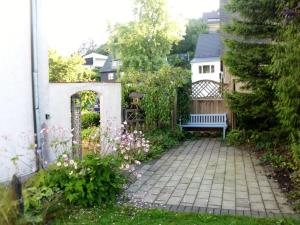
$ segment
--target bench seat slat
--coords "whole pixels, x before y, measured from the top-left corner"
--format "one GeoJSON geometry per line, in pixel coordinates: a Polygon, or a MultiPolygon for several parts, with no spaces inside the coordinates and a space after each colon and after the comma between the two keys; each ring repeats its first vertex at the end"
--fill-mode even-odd
{"type": "Polygon", "coordinates": [[[193,128],[191,127],[198,128],[202,128],[200,127],[207,128],[223,128],[223,139],[225,139],[225,133],[227,126],[227,118],[226,113],[224,114],[190,114],[190,117],[188,122],[184,124],[180,124],[181,128],[193,128]]]}

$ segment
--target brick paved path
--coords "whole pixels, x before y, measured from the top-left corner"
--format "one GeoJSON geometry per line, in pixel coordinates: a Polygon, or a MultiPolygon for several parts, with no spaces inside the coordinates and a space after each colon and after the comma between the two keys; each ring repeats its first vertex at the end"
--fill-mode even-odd
{"type": "Polygon", "coordinates": [[[167,152],[158,160],[148,164],[143,165],[139,171],[143,176],[139,179],[128,188],[127,192],[131,203],[148,207],[163,207],[177,211],[184,211],[205,212],[217,214],[238,214],[260,216],[270,216],[280,214],[293,214],[284,195],[280,190],[276,182],[266,177],[263,169],[259,164],[258,160],[245,150],[241,150],[234,147],[222,146],[218,139],[205,138],[195,141],[189,141],[178,147],[167,152]]]}

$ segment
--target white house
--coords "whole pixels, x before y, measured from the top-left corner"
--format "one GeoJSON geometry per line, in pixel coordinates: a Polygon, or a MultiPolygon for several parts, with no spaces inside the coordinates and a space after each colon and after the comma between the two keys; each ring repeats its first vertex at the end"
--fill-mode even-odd
{"type": "Polygon", "coordinates": [[[222,48],[221,44],[220,35],[219,33],[210,33],[208,34],[203,34],[199,35],[195,52],[195,56],[191,62],[192,76],[192,83],[200,80],[212,80],[220,83],[221,63],[221,52],[222,48]]]}
{"type": "Polygon", "coordinates": [[[85,59],[85,63],[84,66],[91,69],[100,68],[102,68],[108,57],[104,55],[96,53],[91,53],[82,57],[85,59]]]}
{"type": "Polygon", "coordinates": [[[48,141],[51,140],[51,133],[46,138],[41,133],[42,128],[50,128],[55,125],[71,132],[72,131],[70,97],[80,91],[91,90],[96,92],[100,98],[101,120],[101,126],[117,129],[121,126],[121,85],[118,83],[49,83],[48,74],[48,51],[46,39],[45,13],[46,7],[46,1],[40,0],[29,0],[25,1],[13,0],[8,1],[2,1],[0,4],[0,25],[2,34],[0,44],[0,132],[0,182],[4,182],[10,180],[12,175],[16,173],[21,176],[25,176],[30,174],[37,168],[36,155],[39,155],[43,163],[49,162],[55,160],[55,154],[50,151],[50,145],[48,141]]]}

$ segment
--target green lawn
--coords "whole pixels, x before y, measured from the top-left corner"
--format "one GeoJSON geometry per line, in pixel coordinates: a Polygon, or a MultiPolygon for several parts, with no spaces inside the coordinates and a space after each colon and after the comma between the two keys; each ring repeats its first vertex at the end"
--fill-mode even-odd
{"type": "Polygon", "coordinates": [[[292,219],[272,218],[256,218],[236,216],[225,216],[221,215],[219,216],[206,214],[186,213],[169,212],[164,210],[156,209],[142,209],[131,207],[119,206],[117,207],[102,209],[97,208],[89,209],[73,209],[72,211],[61,213],[65,215],[56,219],[52,224],[56,225],[71,224],[78,225],[82,224],[89,225],[95,224],[108,225],[153,225],[170,225],[174,224],[191,225],[197,224],[202,225],[278,225],[293,225],[300,224],[300,222],[292,219]]]}

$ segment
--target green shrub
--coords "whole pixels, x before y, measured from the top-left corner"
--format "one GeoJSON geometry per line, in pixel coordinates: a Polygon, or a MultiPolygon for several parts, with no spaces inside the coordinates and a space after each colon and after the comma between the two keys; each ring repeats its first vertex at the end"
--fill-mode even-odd
{"type": "Polygon", "coordinates": [[[95,126],[99,126],[100,122],[100,114],[96,112],[84,112],[86,113],[82,113],[81,118],[82,125],[82,129],[84,129],[95,126]]]}
{"type": "Polygon", "coordinates": [[[82,128],[81,135],[82,133],[82,138],[83,140],[87,140],[87,141],[91,139],[93,137],[98,135],[99,137],[99,128],[94,126],[90,127],[87,128],[83,129],[82,128]]]}
{"type": "Polygon", "coordinates": [[[12,191],[10,186],[0,186],[0,224],[2,225],[6,225],[15,224],[17,219],[17,205],[15,200],[14,200],[12,191]]]}
{"type": "Polygon", "coordinates": [[[147,138],[150,142],[150,150],[146,156],[145,155],[145,159],[151,159],[155,158],[160,155],[166,150],[171,148],[180,143],[180,141],[184,140],[185,139],[185,135],[179,128],[173,130],[169,129],[158,129],[152,130],[145,132],[145,138],[147,138]]]}
{"type": "Polygon", "coordinates": [[[244,132],[240,130],[233,129],[232,131],[231,129],[231,131],[227,133],[226,138],[226,142],[227,144],[237,146],[242,144],[245,143],[246,139],[244,132]]]}
{"type": "Polygon", "coordinates": [[[119,169],[120,165],[119,161],[111,155],[103,157],[98,156],[94,154],[90,154],[80,161],[75,161],[65,156],[58,161],[57,164],[52,166],[46,181],[47,186],[53,189],[57,188],[60,190],[67,203],[88,206],[99,205],[103,203],[111,203],[115,201],[117,196],[122,190],[122,185],[124,184],[125,180],[121,174],[119,169]]]}
{"type": "Polygon", "coordinates": [[[51,214],[55,214],[59,211],[63,209],[64,205],[64,202],[59,189],[55,188],[48,187],[45,181],[49,176],[48,171],[44,170],[40,170],[39,172],[26,181],[24,187],[23,191],[24,201],[25,214],[22,219],[25,224],[43,224],[51,214]]]}

